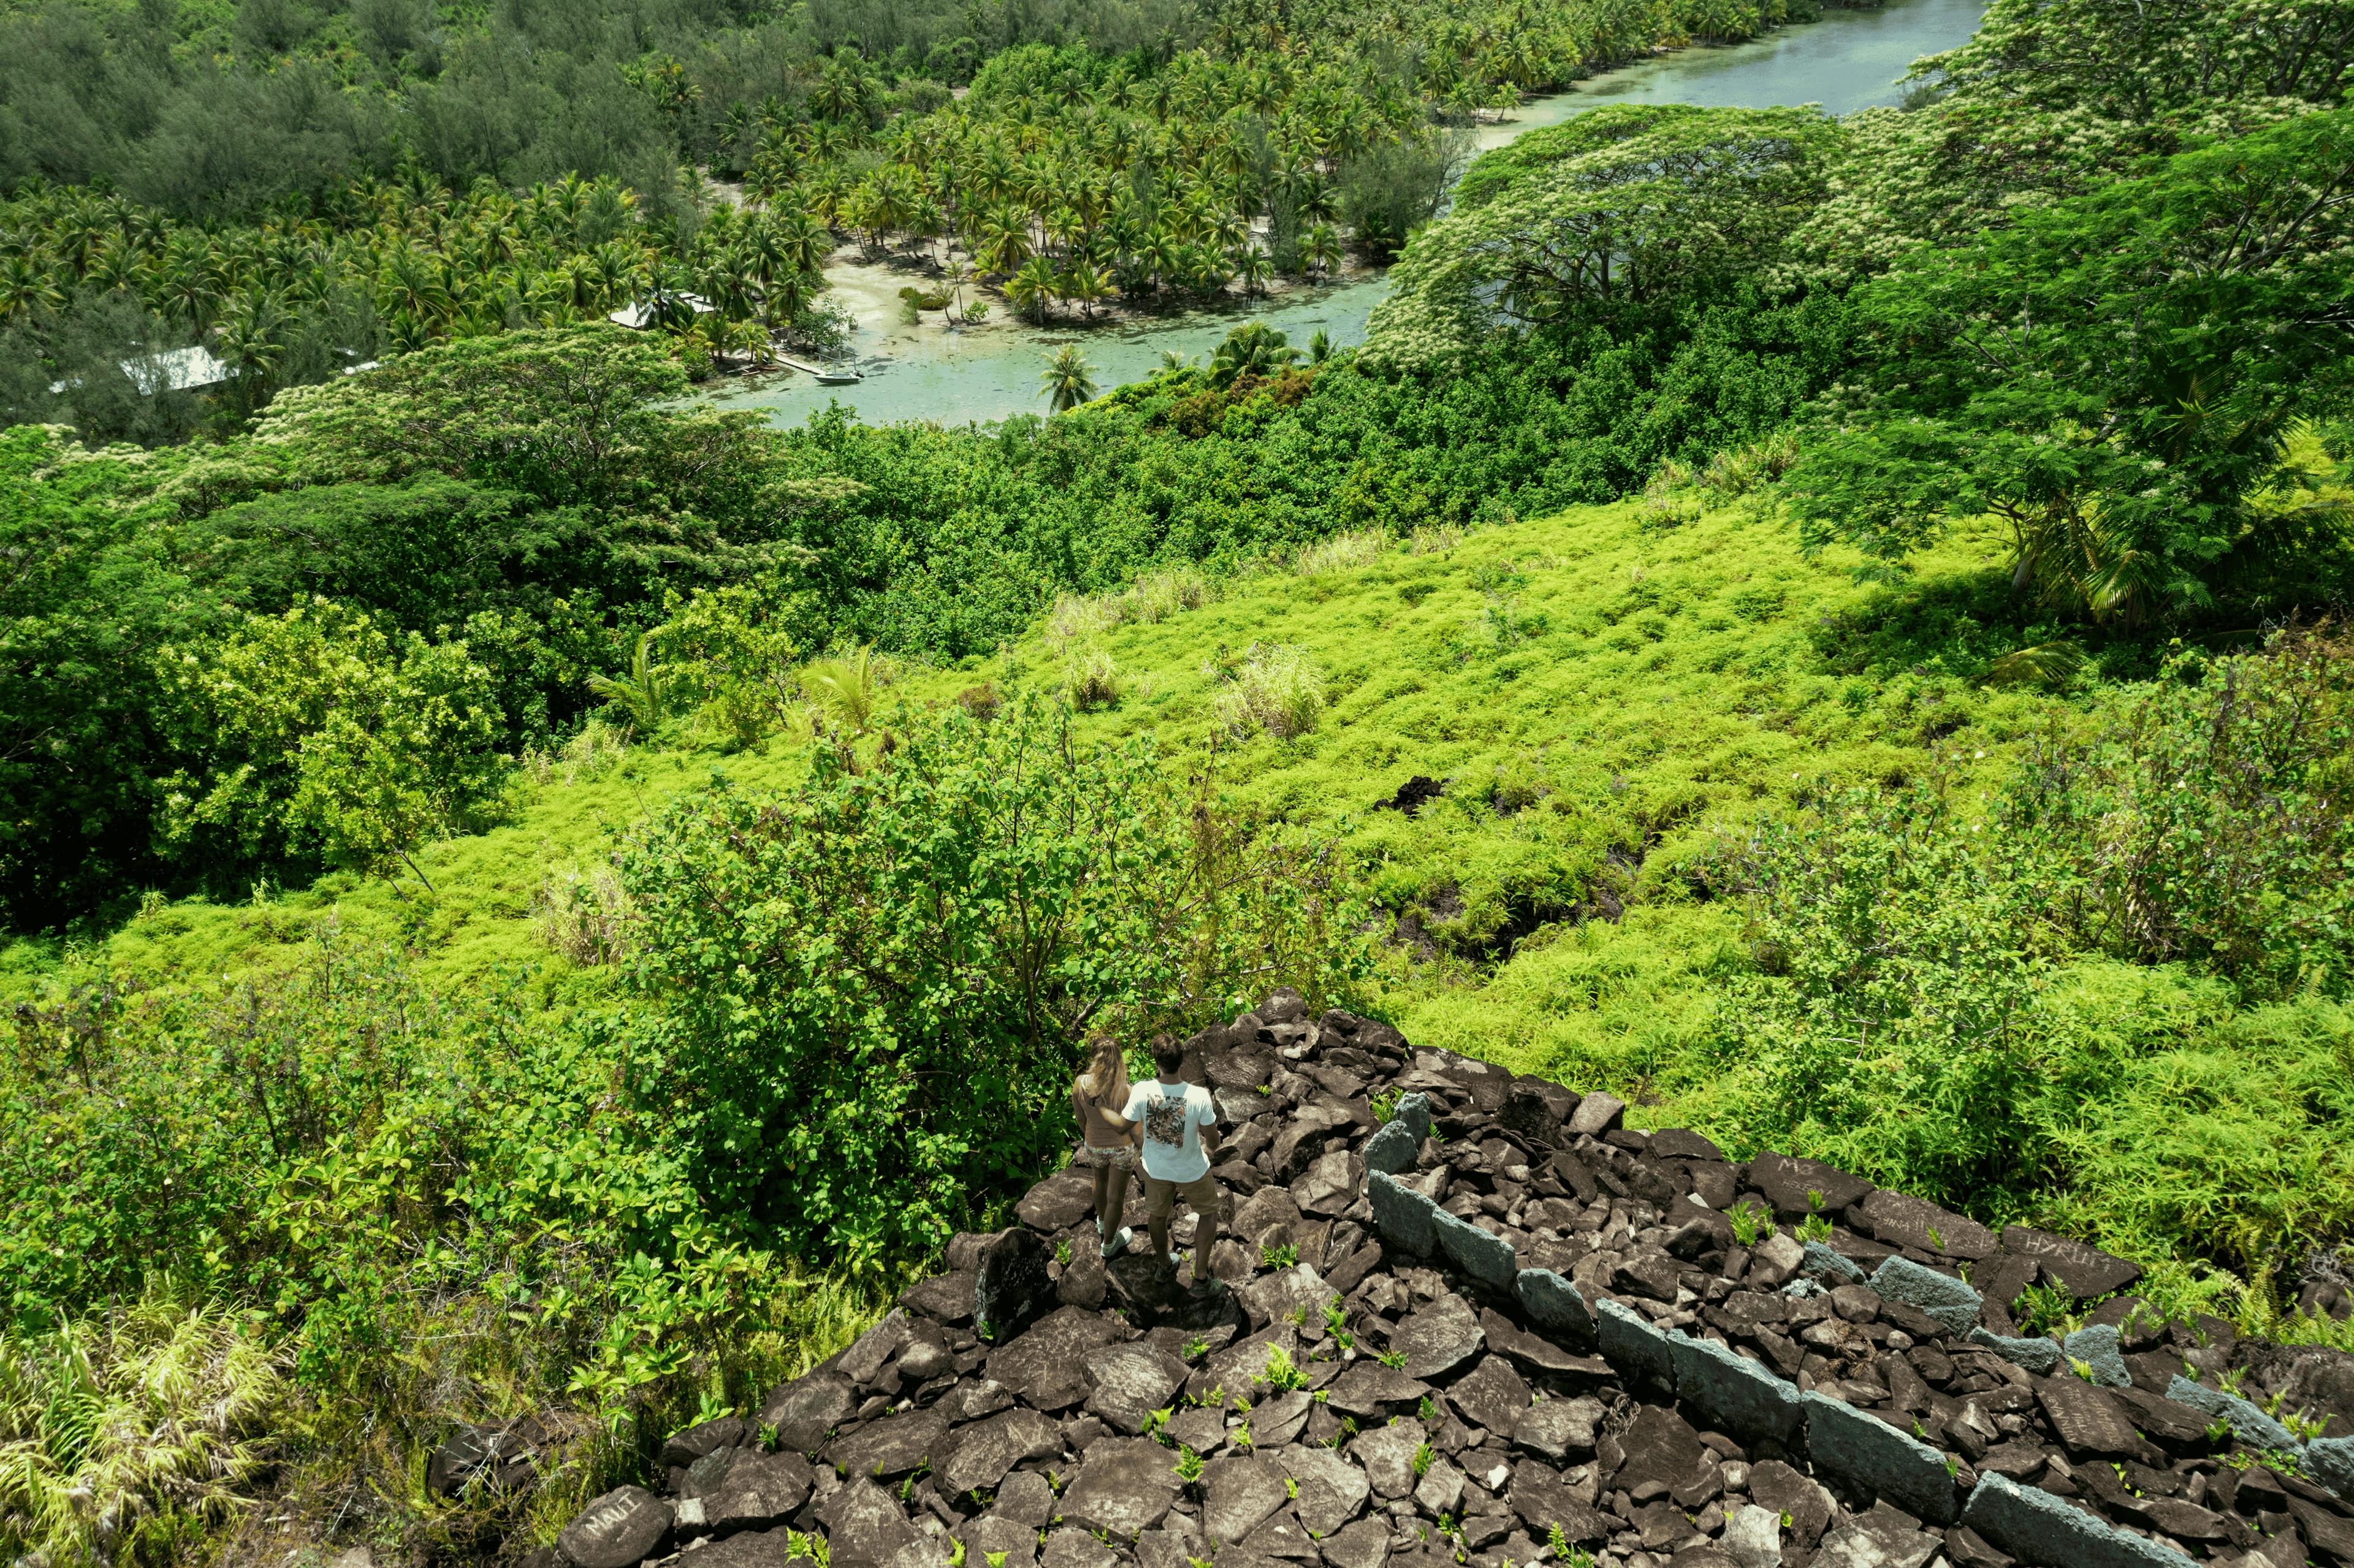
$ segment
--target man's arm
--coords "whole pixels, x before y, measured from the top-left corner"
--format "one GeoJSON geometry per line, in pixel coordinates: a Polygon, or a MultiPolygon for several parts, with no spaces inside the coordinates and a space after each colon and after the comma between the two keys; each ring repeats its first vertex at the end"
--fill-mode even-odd
{"type": "Polygon", "coordinates": [[[1217,1125],[1214,1112],[1212,1119],[1198,1125],[1198,1136],[1205,1153],[1214,1161],[1223,1142],[1223,1137],[1217,1125]]]}

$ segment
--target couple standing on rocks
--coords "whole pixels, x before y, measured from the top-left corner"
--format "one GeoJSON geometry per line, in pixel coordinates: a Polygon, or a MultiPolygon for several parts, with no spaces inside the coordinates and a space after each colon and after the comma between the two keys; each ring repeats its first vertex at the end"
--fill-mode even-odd
{"type": "Polygon", "coordinates": [[[1179,1266],[1168,1237],[1172,1213],[1181,1197],[1197,1219],[1192,1290],[1205,1295],[1218,1288],[1211,1271],[1211,1250],[1218,1231],[1219,1191],[1208,1170],[1220,1143],[1215,1107],[1207,1088],[1182,1077],[1185,1050],[1173,1035],[1161,1034],[1150,1044],[1158,1077],[1131,1086],[1120,1045],[1107,1036],[1095,1041],[1088,1067],[1073,1082],[1072,1097],[1083,1138],[1074,1162],[1094,1171],[1096,1220],[1104,1258],[1117,1256],[1132,1241],[1132,1231],[1121,1224],[1129,1176],[1140,1154],[1151,1245],[1173,1273],[1179,1266]]]}

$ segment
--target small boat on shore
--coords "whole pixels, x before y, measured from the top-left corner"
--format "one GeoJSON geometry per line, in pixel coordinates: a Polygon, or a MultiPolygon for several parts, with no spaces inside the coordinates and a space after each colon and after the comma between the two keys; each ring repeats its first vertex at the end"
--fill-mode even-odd
{"type": "Polygon", "coordinates": [[[811,375],[820,385],[846,385],[864,381],[863,374],[854,366],[822,366],[779,355],[779,362],[790,368],[811,375]]]}

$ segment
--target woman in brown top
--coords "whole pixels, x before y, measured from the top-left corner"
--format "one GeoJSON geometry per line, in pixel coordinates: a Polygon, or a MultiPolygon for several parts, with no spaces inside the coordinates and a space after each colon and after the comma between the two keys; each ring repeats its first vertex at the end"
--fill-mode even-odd
{"type": "Polygon", "coordinates": [[[1129,1176],[1134,1167],[1138,1126],[1126,1121],[1123,1111],[1131,1089],[1123,1052],[1116,1041],[1101,1035],[1092,1043],[1089,1065],[1072,1085],[1072,1103],[1083,1138],[1074,1163],[1093,1169],[1095,1201],[1101,1255],[1108,1259],[1119,1255],[1132,1240],[1132,1230],[1119,1223],[1124,1212],[1129,1176]]]}

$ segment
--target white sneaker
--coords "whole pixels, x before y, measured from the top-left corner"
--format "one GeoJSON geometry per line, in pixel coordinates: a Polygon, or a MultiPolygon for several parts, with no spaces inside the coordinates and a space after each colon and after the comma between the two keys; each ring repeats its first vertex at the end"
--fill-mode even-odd
{"type": "Polygon", "coordinates": [[[1101,1256],[1108,1261],[1124,1252],[1132,1240],[1132,1229],[1123,1225],[1111,1239],[1103,1241],[1100,1245],[1101,1256]]]}

